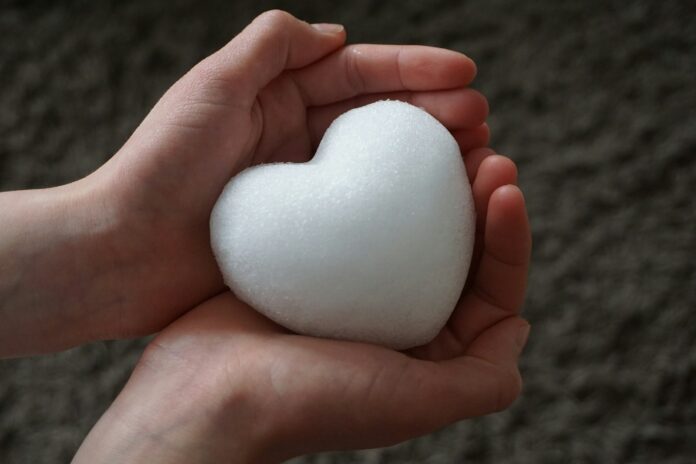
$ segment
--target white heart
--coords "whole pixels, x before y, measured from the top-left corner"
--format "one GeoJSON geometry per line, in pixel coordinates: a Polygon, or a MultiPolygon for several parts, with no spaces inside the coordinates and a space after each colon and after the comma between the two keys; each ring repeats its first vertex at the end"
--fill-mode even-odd
{"type": "Polygon", "coordinates": [[[313,159],[304,164],[283,163],[254,166],[240,173],[227,184],[211,214],[211,244],[225,281],[235,294],[267,317],[296,332],[309,335],[375,343],[401,350],[431,341],[447,321],[461,293],[470,264],[475,232],[475,216],[471,190],[457,143],[447,129],[425,111],[400,101],[382,101],[346,112],[330,125],[313,159]]]}

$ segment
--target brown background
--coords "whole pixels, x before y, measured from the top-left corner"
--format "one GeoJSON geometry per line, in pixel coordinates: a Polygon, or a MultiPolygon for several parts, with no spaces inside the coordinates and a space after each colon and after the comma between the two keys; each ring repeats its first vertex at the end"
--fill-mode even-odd
{"type": "MultiPolygon", "coordinates": [[[[521,184],[528,198],[535,242],[529,297],[524,311],[532,324],[532,339],[522,362],[526,386],[522,398],[507,412],[461,424],[390,449],[303,458],[302,463],[559,463],[687,463],[696,459],[696,120],[696,8],[688,1],[621,2],[419,1],[288,2],[196,1],[62,2],[0,1],[0,186],[2,190],[58,185],[88,174],[117,150],[166,87],[198,60],[223,44],[261,11],[273,6],[284,8],[307,20],[344,22],[351,42],[430,43],[466,52],[480,64],[476,86],[490,98],[493,146],[519,163],[521,184]]],[[[0,362],[0,463],[49,463],[69,461],[80,441],[122,386],[145,340],[97,343],[52,356],[0,362]]]]}

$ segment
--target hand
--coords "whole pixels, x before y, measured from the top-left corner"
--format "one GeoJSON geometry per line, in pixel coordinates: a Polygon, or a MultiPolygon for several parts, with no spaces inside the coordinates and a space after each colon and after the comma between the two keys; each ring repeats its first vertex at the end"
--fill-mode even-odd
{"type": "Polygon", "coordinates": [[[530,231],[522,195],[517,187],[514,163],[485,149],[475,150],[464,157],[473,186],[481,235],[467,286],[448,324],[432,343],[402,353],[373,345],[306,337],[287,332],[226,292],[206,302],[172,324],[151,343],[122,393],[89,435],[73,462],[149,462],[277,462],[297,455],[324,450],[386,446],[442,427],[455,421],[504,409],[514,401],[522,387],[516,361],[525,343],[529,327],[517,314],[523,302],[531,245],[530,231]]]}
{"type": "Polygon", "coordinates": [[[209,245],[209,217],[214,203],[230,177],[254,163],[308,161],[331,120],[347,110],[382,98],[399,98],[424,107],[455,133],[464,150],[487,144],[487,101],[477,92],[466,87],[475,76],[475,66],[469,58],[455,52],[424,47],[365,45],[342,47],[346,34],[341,26],[313,27],[277,10],[263,14],[221,50],[200,63],[170,89],[114,159],[103,169],[128,226],[128,241],[147,270],[142,270],[134,289],[129,290],[120,320],[124,322],[112,336],[139,335],[159,330],[194,305],[219,292],[224,288],[209,245]]]}
{"type": "Polygon", "coordinates": [[[0,329],[0,355],[14,355],[58,350],[93,340],[139,336],[159,331],[187,310],[225,289],[210,248],[208,223],[213,204],[231,176],[254,163],[308,160],[330,122],[342,112],[381,98],[405,99],[428,110],[452,131],[464,151],[488,144],[487,102],[479,93],[466,87],[475,76],[475,63],[460,53],[427,47],[367,45],[344,46],[345,32],[341,26],[311,26],[279,11],[264,13],[223,48],[194,67],[166,93],[120,151],[98,171],[76,183],[44,191],[16,192],[0,194],[0,223],[11,224],[9,241],[0,234],[0,256],[13,265],[0,268],[0,313],[5,323],[0,329]]]}

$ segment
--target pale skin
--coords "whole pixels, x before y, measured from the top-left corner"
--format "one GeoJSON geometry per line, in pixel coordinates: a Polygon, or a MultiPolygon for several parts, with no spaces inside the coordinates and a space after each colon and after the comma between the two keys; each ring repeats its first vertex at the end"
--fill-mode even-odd
{"type": "Polygon", "coordinates": [[[220,50],[201,62],[171,87],[118,153],[96,172],[70,185],[41,190],[0,193],[0,355],[11,356],[52,352],[96,340],[130,337],[160,332],[144,353],[126,387],[91,431],[75,457],[74,463],[278,462],[296,455],[324,450],[385,446],[435,430],[456,421],[505,409],[520,395],[521,381],[517,363],[530,326],[518,315],[524,297],[531,244],[529,225],[514,163],[488,148],[487,103],[483,96],[468,87],[475,74],[475,64],[460,53],[420,46],[345,45],[345,30],[335,25],[311,26],[280,11],[263,14],[220,50]],[[339,113],[381,98],[402,98],[426,109],[450,129],[460,145],[474,193],[478,235],[470,278],[448,324],[432,343],[402,353],[372,345],[294,335],[269,321],[226,291],[209,247],[208,218],[215,200],[231,176],[254,163],[309,160],[326,127],[339,113]]]}

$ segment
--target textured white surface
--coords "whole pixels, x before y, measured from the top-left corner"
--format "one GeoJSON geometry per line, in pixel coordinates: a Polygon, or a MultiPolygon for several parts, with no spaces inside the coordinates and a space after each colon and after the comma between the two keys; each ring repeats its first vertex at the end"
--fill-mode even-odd
{"type": "Polygon", "coordinates": [[[471,257],[475,231],[475,216],[471,191],[456,141],[440,123],[423,110],[402,102],[382,101],[349,111],[335,120],[327,131],[312,161],[302,164],[283,163],[256,166],[241,172],[227,184],[211,215],[211,245],[226,283],[237,296],[271,319],[297,333],[381,344],[398,350],[421,345],[435,337],[453,310],[465,281],[471,257]]]}

